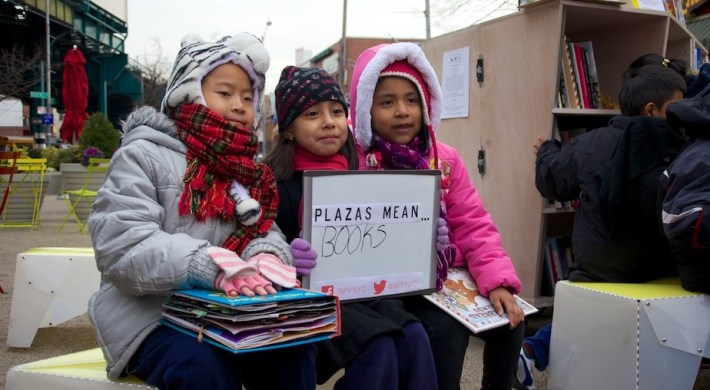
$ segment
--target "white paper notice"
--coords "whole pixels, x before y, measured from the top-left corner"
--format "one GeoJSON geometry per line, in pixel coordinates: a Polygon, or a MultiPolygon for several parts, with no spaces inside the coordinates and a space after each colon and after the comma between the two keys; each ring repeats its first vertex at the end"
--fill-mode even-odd
{"type": "Polygon", "coordinates": [[[469,48],[466,47],[446,52],[443,55],[442,82],[443,102],[442,119],[451,118],[463,118],[468,117],[469,101],[469,77],[470,73],[469,62],[469,48]]]}

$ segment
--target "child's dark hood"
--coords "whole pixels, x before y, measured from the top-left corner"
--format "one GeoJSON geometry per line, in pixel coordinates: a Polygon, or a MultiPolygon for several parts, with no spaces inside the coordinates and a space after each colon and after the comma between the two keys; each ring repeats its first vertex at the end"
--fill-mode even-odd
{"type": "Polygon", "coordinates": [[[689,137],[695,137],[710,138],[710,95],[706,95],[688,99],[685,99],[669,104],[666,112],[667,120],[672,127],[683,130],[689,137]]]}

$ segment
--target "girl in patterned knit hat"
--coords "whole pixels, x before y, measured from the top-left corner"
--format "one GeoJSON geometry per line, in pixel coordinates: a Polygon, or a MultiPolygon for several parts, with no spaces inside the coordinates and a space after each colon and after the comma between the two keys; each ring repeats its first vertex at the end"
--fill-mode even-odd
{"type": "MultiPolygon", "coordinates": [[[[500,234],[470,179],[464,162],[455,149],[436,140],[434,131],[440,122],[442,106],[442,93],[435,73],[419,46],[412,43],[395,43],[375,46],[361,53],[355,64],[351,85],[351,114],[361,169],[440,169],[442,173],[440,216],[438,222],[437,257],[438,289],[446,278],[449,266],[465,267],[473,277],[482,296],[488,297],[500,315],[507,313],[511,324],[474,335],[486,341],[484,353],[482,389],[512,389],[515,378],[519,351],[524,333],[523,313],[516,303],[513,294],[519,293],[521,284],[511,260],[502,245],[500,234]]],[[[470,333],[466,327],[422,297],[403,298],[406,309],[420,319],[428,333],[435,362],[439,389],[458,389],[470,333]]]]}
{"type": "MultiPolygon", "coordinates": [[[[277,221],[290,242],[295,265],[300,275],[308,275],[316,264],[317,255],[308,242],[300,238],[302,214],[303,170],[358,170],[358,162],[354,141],[347,122],[347,106],[343,95],[336,81],[322,69],[287,66],[283,71],[275,92],[280,136],[277,145],[264,161],[272,167],[278,183],[280,201],[277,221]]],[[[339,389],[436,389],[435,368],[427,335],[420,321],[405,311],[401,301],[397,299],[378,299],[376,300],[342,304],[342,336],[318,343],[317,366],[318,383],[325,383],[337,370],[344,369],[344,374],[334,386],[339,389]]]]}
{"type": "Polygon", "coordinates": [[[173,289],[189,288],[216,289],[230,295],[274,294],[277,286],[292,287],[298,283],[290,251],[274,221],[278,204],[278,193],[271,169],[254,161],[258,141],[253,130],[255,112],[260,104],[269,57],[260,40],[247,32],[213,42],[206,42],[193,35],[184,38],[172,71],[161,113],[150,107],[143,107],[129,115],[124,125],[122,146],[113,156],[105,182],[99,193],[88,222],[98,268],[102,274],[102,287],[89,302],[89,314],[107,362],[108,377],[112,379],[131,374],[160,389],[208,389],[267,388],[313,389],[315,385],[315,346],[309,345],[236,355],[159,324],[164,299],[173,289]]]}

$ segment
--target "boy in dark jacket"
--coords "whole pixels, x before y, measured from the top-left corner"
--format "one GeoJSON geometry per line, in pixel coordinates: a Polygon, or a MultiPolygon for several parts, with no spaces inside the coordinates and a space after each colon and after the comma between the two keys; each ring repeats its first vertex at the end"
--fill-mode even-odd
{"type": "MultiPolygon", "coordinates": [[[[681,99],[686,86],[684,79],[676,72],[659,64],[631,70],[625,73],[619,97],[621,114],[612,118],[607,126],[586,133],[574,138],[566,146],[551,140],[543,141],[538,137],[536,167],[536,187],[543,197],[559,201],[579,200],[579,206],[575,213],[572,237],[573,264],[568,279],[574,281],[641,283],[673,273],[667,241],[660,230],[656,207],[658,177],[678,153],[684,142],[681,134],[673,130],[664,119],[668,103],[681,99]]],[[[525,388],[533,388],[532,366],[544,371],[549,361],[551,324],[540,329],[535,336],[524,339],[519,361],[518,379],[525,388]]]]}

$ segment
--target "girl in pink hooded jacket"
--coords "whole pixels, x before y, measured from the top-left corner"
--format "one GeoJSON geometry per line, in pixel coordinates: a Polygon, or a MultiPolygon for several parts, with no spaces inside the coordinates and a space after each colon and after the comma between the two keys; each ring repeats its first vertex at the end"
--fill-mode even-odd
{"type": "MultiPolygon", "coordinates": [[[[524,332],[522,322],[524,315],[512,296],[520,292],[521,284],[510,259],[503,247],[499,233],[470,179],[463,161],[455,149],[436,140],[434,131],[441,119],[442,93],[435,73],[419,46],[412,43],[395,43],[375,46],[362,52],[355,63],[351,85],[351,118],[355,135],[361,169],[438,169],[442,170],[441,193],[441,211],[438,224],[437,255],[437,289],[446,278],[449,267],[466,267],[474,278],[481,294],[489,298],[499,313],[507,312],[511,324],[474,335],[485,341],[482,389],[512,389],[515,377],[518,357],[524,332]]],[[[470,333],[462,324],[421,297],[404,298],[408,311],[419,318],[428,332],[436,366],[439,389],[458,389],[470,333]]]]}

